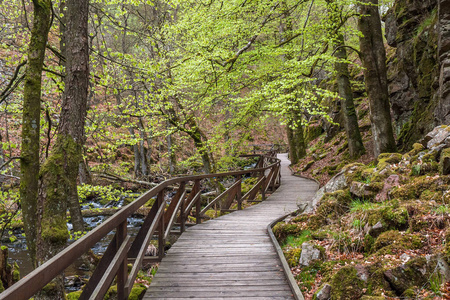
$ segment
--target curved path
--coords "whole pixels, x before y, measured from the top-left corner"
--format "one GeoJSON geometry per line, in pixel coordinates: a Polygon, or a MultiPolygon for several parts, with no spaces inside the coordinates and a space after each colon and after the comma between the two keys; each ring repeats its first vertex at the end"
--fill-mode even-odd
{"type": "Polygon", "coordinates": [[[192,227],[180,236],[178,240],[163,259],[153,280],[143,299],[190,299],[194,298],[213,299],[293,299],[292,293],[285,276],[275,249],[267,233],[267,226],[274,220],[298,209],[299,205],[310,202],[318,187],[316,183],[310,180],[292,176],[288,167],[289,163],[286,154],[278,154],[281,161],[281,186],[269,197],[259,204],[192,227]]]}

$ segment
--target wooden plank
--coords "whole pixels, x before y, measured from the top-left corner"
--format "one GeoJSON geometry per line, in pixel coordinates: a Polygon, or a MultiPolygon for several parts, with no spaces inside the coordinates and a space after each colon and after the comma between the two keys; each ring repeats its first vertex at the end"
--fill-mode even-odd
{"type": "MultiPolygon", "coordinates": [[[[178,297],[193,298],[197,297],[212,298],[227,296],[242,297],[249,297],[247,296],[256,297],[267,296],[268,292],[266,291],[237,291],[231,290],[233,291],[218,291],[196,292],[185,292],[187,291],[179,292],[166,291],[162,292],[147,292],[144,298],[145,299],[164,297],[165,300],[168,297],[174,297],[174,298],[178,297]]],[[[270,291],[271,296],[288,297],[292,297],[292,293],[287,290],[283,291],[270,291]]]]}
{"type": "MultiPolygon", "coordinates": [[[[251,286],[253,285],[239,286],[214,286],[200,287],[196,286],[188,287],[171,287],[170,292],[220,292],[222,293],[232,291],[236,291],[240,292],[247,291],[286,291],[286,284],[282,285],[259,285],[251,286]]],[[[148,293],[153,294],[151,293],[158,292],[164,292],[168,289],[166,287],[162,287],[150,286],[148,289],[148,293]]]]}
{"type": "Polygon", "coordinates": [[[286,279],[282,278],[278,279],[267,279],[251,280],[247,279],[237,280],[202,280],[202,281],[186,279],[170,280],[156,278],[152,280],[151,286],[164,288],[167,287],[194,287],[198,288],[207,287],[217,287],[219,288],[223,286],[258,286],[279,285],[283,286],[288,284],[286,279]]]}

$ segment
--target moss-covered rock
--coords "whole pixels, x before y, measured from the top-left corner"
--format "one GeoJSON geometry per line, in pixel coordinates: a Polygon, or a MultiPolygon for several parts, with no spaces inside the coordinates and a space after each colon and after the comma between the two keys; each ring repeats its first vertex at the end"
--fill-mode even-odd
{"type": "Polygon", "coordinates": [[[363,294],[363,289],[365,285],[364,281],[359,278],[357,274],[358,273],[357,269],[353,266],[345,266],[338,271],[333,277],[331,281],[331,300],[345,300],[360,299],[363,294]]]}
{"type": "Polygon", "coordinates": [[[132,288],[132,289],[128,298],[130,300],[141,300],[143,297],[147,289],[146,287],[140,284],[135,284],[132,288]]]}
{"type": "Polygon", "coordinates": [[[404,293],[409,289],[418,286],[422,287],[427,283],[429,276],[433,273],[436,263],[431,260],[428,261],[426,257],[418,257],[413,259],[412,259],[405,264],[400,266],[393,269],[388,270],[384,272],[385,277],[396,291],[400,295],[404,293]]]}
{"type": "Polygon", "coordinates": [[[407,153],[411,157],[413,157],[418,154],[426,148],[421,144],[419,143],[414,143],[412,147],[413,149],[407,153]]]}
{"type": "Polygon", "coordinates": [[[440,157],[439,168],[439,173],[442,175],[446,175],[450,174],[450,148],[448,148],[443,150],[440,157]]]}
{"type": "Polygon", "coordinates": [[[284,251],[284,253],[286,260],[291,268],[297,266],[301,255],[302,249],[300,248],[291,248],[289,249],[284,251]]]}
{"type": "Polygon", "coordinates": [[[449,189],[450,177],[446,176],[419,176],[421,177],[414,178],[410,181],[402,186],[396,187],[391,191],[391,197],[396,198],[400,200],[413,200],[418,199],[425,190],[440,191],[446,191],[449,189]]]}
{"type": "Polygon", "coordinates": [[[396,201],[392,201],[386,205],[380,206],[373,209],[367,211],[367,223],[369,226],[373,226],[380,221],[386,229],[407,229],[408,225],[408,221],[409,217],[407,209],[404,207],[399,207],[396,201]]]}
{"type": "Polygon", "coordinates": [[[340,190],[330,193],[325,193],[321,201],[319,206],[316,210],[315,217],[318,219],[313,221],[320,223],[318,224],[322,224],[328,219],[335,219],[349,211],[349,206],[352,200],[350,193],[346,190],[340,190]]]}
{"type": "Polygon", "coordinates": [[[401,232],[395,230],[391,230],[381,234],[376,240],[373,246],[372,250],[374,251],[385,250],[378,253],[383,254],[388,253],[395,249],[420,249],[423,245],[420,235],[416,234],[401,233],[401,232]]]}
{"type": "Polygon", "coordinates": [[[302,232],[302,228],[297,224],[288,223],[280,222],[273,227],[273,232],[276,237],[277,237],[278,241],[280,241],[284,242],[287,236],[292,235],[298,235],[302,232]]]}
{"type": "Polygon", "coordinates": [[[378,161],[377,168],[378,170],[382,170],[385,168],[389,165],[399,163],[402,159],[402,154],[398,153],[383,153],[378,156],[378,161]]]}

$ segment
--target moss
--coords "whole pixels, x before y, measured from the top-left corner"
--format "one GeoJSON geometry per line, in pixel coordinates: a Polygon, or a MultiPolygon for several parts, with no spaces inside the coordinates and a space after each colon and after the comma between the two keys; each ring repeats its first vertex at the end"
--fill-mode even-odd
{"type": "Polygon", "coordinates": [[[45,195],[45,201],[43,205],[43,213],[41,226],[42,238],[45,242],[57,247],[64,245],[69,237],[66,222],[66,202],[60,199],[69,199],[72,194],[78,173],[78,166],[81,159],[81,145],[74,141],[72,137],[68,135],[67,136],[59,135],[55,146],[50,156],[42,167],[40,174],[41,179],[43,183],[45,195]]]}
{"type": "Polygon", "coordinates": [[[294,267],[298,265],[301,254],[302,249],[300,248],[291,248],[286,251],[284,251],[284,253],[286,260],[288,263],[290,267],[294,267]]]}
{"type": "Polygon", "coordinates": [[[1,279],[0,282],[0,293],[4,291],[5,289],[3,285],[3,283],[1,279]]]}
{"type": "Polygon", "coordinates": [[[446,163],[447,163],[450,158],[450,148],[447,148],[443,150],[440,157],[439,169],[439,173],[442,175],[447,175],[445,174],[449,171],[448,170],[444,170],[445,164],[446,163]]]}
{"type": "Polygon", "coordinates": [[[372,251],[373,246],[375,242],[375,238],[368,234],[366,234],[364,238],[364,252],[367,253],[371,253],[372,251]]]}
{"type": "Polygon", "coordinates": [[[80,298],[82,291],[76,291],[74,292],[68,293],[67,296],[67,300],[78,300],[80,298]]]}
{"type": "Polygon", "coordinates": [[[450,177],[446,176],[422,176],[415,178],[406,184],[402,186],[393,188],[391,192],[391,196],[398,199],[403,200],[411,200],[418,199],[425,190],[444,191],[449,190],[450,177]]]}
{"type": "Polygon", "coordinates": [[[444,240],[444,251],[443,251],[445,256],[448,263],[450,263],[450,229],[447,229],[444,240]]]}
{"type": "Polygon", "coordinates": [[[116,299],[117,297],[117,285],[113,285],[115,286],[111,286],[108,290],[104,297],[104,300],[109,300],[116,299]]]}
{"type": "Polygon", "coordinates": [[[345,190],[340,190],[330,193],[325,193],[320,203],[322,204],[317,208],[316,213],[317,218],[322,220],[322,224],[326,219],[335,219],[349,211],[349,207],[352,200],[351,196],[348,190],[344,191],[345,190]]]}
{"type": "Polygon", "coordinates": [[[383,153],[378,156],[378,161],[377,168],[378,170],[382,170],[386,168],[389,165],[395,164],[400,162],[402,159],[402,154],[398,153],[383,153]]]}
{"type": "Polygon", "coordinates": [[[420,198],[422,200],[428,201],[433,200],[437,200],[442,199],[443,195],[443,191],[433,191],[428,189],[426,190],[425,190],[421,193],[420,198]]]}
{"type": "Polygon", "coordinates": [[[20,279],[20,269],[17,263],[18,262],[14,262],[12,278],[14,283],[19,281],[20,279]]]}
{"type": "Polygon", "coordinates": [[[414,232],[419,232],[424,229],[430,226],[430,224],[425,220],[420,217],[422,216],[413,216],[409,221],[409,231],[414,232]]]}
{"type": "Polygon", "coordinates": [[[367,266],[368,272],[369,274],[367,284],[367,294],[373,296],[375,300],[378,297],[383,295],[388,296],[396,296],[394,292],[391,289],[390,285],[385,279],[384,275],[384,271],[380,262],[373,263],[375,264],[367,266]]]}
{"type": "Polygon", "coordinates": [[[302,232],[302,228],[298,225],[296,224],[286,223],[280,222],[273,227],[273,232],[275,236],[276,236],[278,241],[284,243],[285,239],[290,235],[298,235],[302,232]]]}
{"type": "Polygon", "coordinates": [[[373,251],[377,251],[387,247],[390,247],[382,251],[377,254],[383,254],[388,253],[396,249],[419,249],[423,246],[423,242],[418,234],[411,234],[405,233],[403,234],[398,231],[394,230],[390,230],[381,234],[376,240],[373,246],[373,251]]]}
{"type": "Polygon", "coordinates": [[[43,240],[47,241],[49,243],[56,245],[65,245],[69,237],[69,234],[66,223],[66,218],[59,216],[55,216],[52,218],[47,218],[42,220],[42,231],[41,235],[43,240]]]}
{"type": "Polygon", "coordinates": [[[291,222],[296,223],[298,223],[307,222],[310,216],[307,214],[303,214],[299,215],[295,217],[291,220],[291,222]]]}
{"type": "Polygon", "coordinates": [[[311,237],[316,240],[320,240],[321,241],[327,239],[329,236],[329,231],[319,230],[311,233],[311,237]]]}
{"type": "Polygon", "coordinates": [[[336,272],[332,279],[331,284],[331,300],[342,300],[346,299],[350,300],[355,299],[360,299],[363,293],[362,290],[365,284],[357,275],[357,271],[355,267],[351,266],[345,266],[336,272]]]}
{"type": "Polygon", "coordinates": [[[322,134],[324,130],[320,124],[316,123],[314,124],[310,124],[307,126],[305,126],[305,139],[306,143],[310,142],[314,140],[322,134]]]}
{"type": "Polygon", "coordinates": [[[132,289],[128,298],[130,300],[138,300],[142,299],[147,289],[145,286],[139,284],[135,284],[132,289]]]}
{"type": "Polygon", "coordinates": [[[403,207],[399,207],[395,205],[395,201],[391,201],[388,205],[383,206],[372,209],[367,211],[367,221],[370,226],[374,226],[377,222],[381,222],[386,228],[397,229],[406,229],[408,224],[409,215],[407,209],[403,207]]]}
{"type": "Polygon", "coordinates": [[[307,222],[307,227],[312,230],[316,230],[322,227],[326,222],[325,218],[317,214],[315,214],[310,216],[307,222]]]}
{"type": "MultiPolygon", "coordinates": [[[[48,299],[59,299],[60,297],[59,293],[60,291],[57,285],[54,281],[52,281],[43,287],[41,291],[41,296],[48,299]]],[[[66,296],[65,293],[64,296],[66,296]]]]}
{"type": "Polygon", "coordinates": [[[361,177],[363,181],[371,181],[372,177],[373,176],[375,172],[375,168],[366,168],[361,171],[361,177]]]}
{"type": "Polygon", "coordinates": [[[417,294],[414,287],[410,288],[404,291],[401,296],[402,298],[411,299],[415,299],[417,296],[417,294]]]}

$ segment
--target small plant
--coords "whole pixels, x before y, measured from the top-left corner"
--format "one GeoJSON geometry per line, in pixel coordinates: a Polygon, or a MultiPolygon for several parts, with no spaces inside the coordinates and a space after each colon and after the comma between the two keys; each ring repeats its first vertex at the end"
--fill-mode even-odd
{"type": "Polygon", "coordinates": [[[429,281],[430,289],[435,295],[439,297],[442,296],[441,289],[440,291],[442,281],[441,274],[437,271],[436,271],[430,276],[429,281]]]}
{"type": "Polygon", "coordinates": [[[368,178],[364,178],[363,177],[362,182],[366,184],[370,184],[371,182],[371,178],[367,177],[368,178]]]}
{"type": "Polygon", "coordinates": [[[291,235],[287,236],[286,240],[283,246],[297,247],[301,247],[302,244],[307,241],[311,240],[311,232],[307,230],[300,232],[300,235],[296,236],[291,235]]]}
{"type": "Polygon", "coordinates": [[[350,210],[351,212],[366,211],[371,210],[377,207],[378,206],[376,203],[372,203],[367,201],[364,199],[356,199],[352,201],[350,205],[350,210]]]}
{"type": "Polygon", "coordinates": [[[356,219],[354,221],[353,219],[352,226],[353,228],[357,229],[361,229],[363,225],[361,224],[364,224],[360,221],[362,220],[356,219]]]}
{"type": "Polygon", "coordinates": [[[412,175],[416,176],[420,175],[421,170],[421,166],[420,164],[416,164],[412,166],[412,170],[411,171],[412,175]]]}
{"type": "Polygon", "coordinates": [[[442,205],[438,207],[433,210],[438,214],[442,215],[446,214],[450,214],[450,207],[446,205],[442,205]]]}

